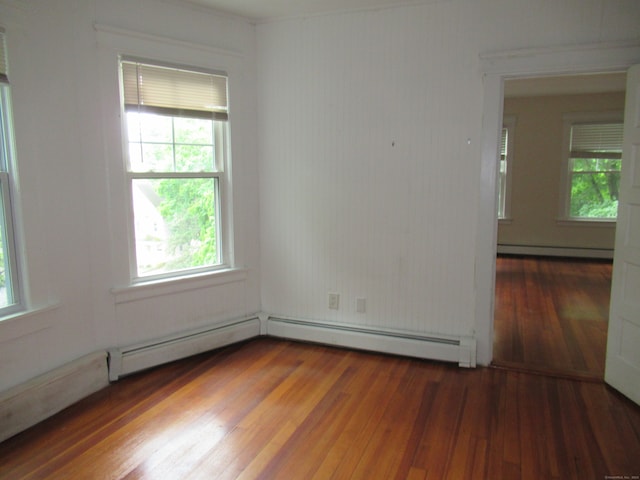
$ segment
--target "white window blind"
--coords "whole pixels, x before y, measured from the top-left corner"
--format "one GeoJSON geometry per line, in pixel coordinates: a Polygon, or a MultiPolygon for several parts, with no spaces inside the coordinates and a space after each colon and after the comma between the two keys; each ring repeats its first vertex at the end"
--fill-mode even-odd
{"type": "Polygon", "coordinates": [[[208,118],[218,120],[228,120],[227,77],[223,75],[182,69],[175,67],[151,65],[133,61],[123,60],[122,64],[124,105],[127,111],[133,110],[144,112],[186,117],[201,118],[208,118]]]}
{"type": "Polygon", "coordinates": [[[508,130],[508,129],[503,127],[501,137],[501,148],[500,153],[502,161],[506,158],[507,152],[508,130]]]}
{"type": "Polygon", "coordinates": [[[571,137],[570,154],[571,158],[593,158],[620,159],[622,151],[623,131],[623,124],[619,123],[611,123],[607,124],[576,124],[571,127],[571,137]]]}
{"type": "Polygon", "coordinates": [[[4,32],[0,29],[0,83],[8,84],[7,59],[6,55],[5,42],[5,37],[4,32]]]}

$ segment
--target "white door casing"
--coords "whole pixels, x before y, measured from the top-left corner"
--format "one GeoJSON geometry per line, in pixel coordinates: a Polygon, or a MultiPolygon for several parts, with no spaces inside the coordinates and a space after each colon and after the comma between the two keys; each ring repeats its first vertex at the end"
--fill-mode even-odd
{"type": "MultiPolygon", "coordinates": [[[[479,365],[490,365],[493,355],[493,331],[495,284],[495,262],[497,247],[497,193],[498,157],[502,121],[503,83],[505,79],[514,78],[587,73],[624,71],[640,61],[640,41],[631,41],[575,46],[577,45],[487,53],[480,55],[480,68],[484,79],[481,159],[476,248],[476,266],[475,270],[476,290],[475,330],[478,348],[477,361],[479,365]]],[[[635,173],[637,179],[640,174],[640,165],[635,173]]],[[[635,294],[640,299],[640,290],[635,294]]],[[[626,179],[624,171],[622,177],[626,179]]]]}
{"type": "Polygon", "coordinates": [[[640,65],[635,65],[628,70],[627,77],[621,180],[619,190],[619,203],[614,258],[605,373],[605,381],[635,402],[640,405],[640,65]]]}

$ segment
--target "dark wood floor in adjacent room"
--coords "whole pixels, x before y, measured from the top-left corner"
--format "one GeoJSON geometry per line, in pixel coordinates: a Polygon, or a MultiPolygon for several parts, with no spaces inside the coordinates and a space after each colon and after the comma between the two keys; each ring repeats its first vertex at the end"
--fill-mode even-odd
{"type": "Polygon", "coordinates": [[[603,380],[604,372],[610,297],[612,266],[610,261],[596,260],[535,257],[498,256],[496,270],[496,293],[494,335],[494,365],[553,374],[566,375],[584,379],[603,380]]]}
{"type": "Polygon", "coordinates": [[[463,369],[453,365],[262,338],[181,361],[123,379],[31,429],[0,444],[0,479],[52,478],[57,479],[338,479],[604,479],[606,475],[640,474],[640,408],[601,383],[578,381],[491,368],[463,369]]]}

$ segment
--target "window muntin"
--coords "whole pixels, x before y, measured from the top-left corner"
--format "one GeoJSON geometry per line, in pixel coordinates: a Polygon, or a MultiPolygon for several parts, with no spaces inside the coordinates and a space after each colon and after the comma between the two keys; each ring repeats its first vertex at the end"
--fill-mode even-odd
{"type": "Polygon", "coordinates": [[[227,130],[226,77],[216,74],[123,60],[122,65],[127,147],[127,174],[130,188],[135,266],[134,278],[168,277],[223,267],[225,263],[222,220],[225,185],[228,180],[226,172],[226,140],[227,130]],[[154,90],[148,92],[150,84],[154,90]],[[131,87],[134,80],[138,85],[131,87]]]}
{"type": "Polygon", "coordinates": [[[12,190],[13,148],[11,124],[9,85],[7,71],[6,52],[4,48],[4,34],[0,30],[0,317],[22,310],[21,288],[16,247],[14,223],[14,213],[12,205],[12,190]]]}
{"type": "Polygon", "coordinates": [[[618,199],[622,149],[622,140],[623,124],[619,122],[603,122],[601,123],[575,123],[571,125],[570,131],[568,165],[568,176],[566,216],[571,219],[578,220],[602,220],[615,221],[617,217],[618,199]]]}

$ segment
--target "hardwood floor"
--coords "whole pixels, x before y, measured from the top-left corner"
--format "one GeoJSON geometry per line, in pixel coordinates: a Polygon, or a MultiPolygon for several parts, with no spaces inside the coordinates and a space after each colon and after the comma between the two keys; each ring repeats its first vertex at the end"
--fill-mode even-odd
{"type": "Polygon", "coordinates": [[[534,257],[498,256],[496,271],[496,292],[494,334],[494,365],[595,380],[603,380],[608,322],[612,266],[609,261],[534,257]]]}
{"type": "Polygon", "coordinates": [[[640,408],[604,385],[489,368],[463,369],[453,365],[262,338],[174,363],[121,380],[29,430],[0,444],[0,479],[52,478],[57,479],[325,479],[604,479],[606,475],[640,475],[640,408]]]}

